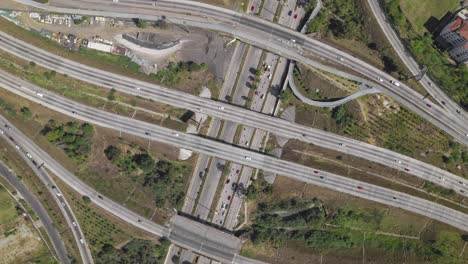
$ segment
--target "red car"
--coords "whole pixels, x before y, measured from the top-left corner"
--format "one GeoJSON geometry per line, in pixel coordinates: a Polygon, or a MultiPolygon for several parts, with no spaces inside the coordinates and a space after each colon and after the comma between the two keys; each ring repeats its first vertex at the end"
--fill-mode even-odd
{"type": "Polygon", "coordinates": [[[229,202],[231,199],[231,195],[229,195],[227,199],[228,199],[229,202]]]}
{"type": "Polygon", "coordinates": [[[236,170],[236,174],[239,174],[240,170],[236,170]]]}
{"type": "Polygon", "coordinates": [[[364,188],[360,186],[356,187],[360,190],[363,190],[364,188]]]}
{"type": "Polygon", "coordinates": [[[431,108],[432,106],[430,104],[426,104],[427,107],[431,108]]]}
{"type": "Polygon", "coordinates": [[[251,11],[254,11],[255,7],[253,4],[251,7],[251,11]]]}
{"type": "Polygon", "coordinates": [[[408,168],[404,168],[405,171],[409,171],[409,169],[408,168]]]}
{"type": "Polygon", "coordinates": [[[315,170],[314,169],[314,173],[318,174],[319,172],[315,170]]]}
{"type": "Polygon", "coordinates": [[[294,16],[294,19],[297,19],[298,15],[296,13],[294,16]]]}

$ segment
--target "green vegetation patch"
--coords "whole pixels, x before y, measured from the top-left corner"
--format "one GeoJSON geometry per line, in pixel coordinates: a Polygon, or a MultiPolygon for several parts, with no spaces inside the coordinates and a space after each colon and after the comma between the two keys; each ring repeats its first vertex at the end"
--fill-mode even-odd
{"type": "Polygon", "coordinates": [[[5,188],[2,186],[0,186],[0,225],[4,225],[9,223],[13,220],[18,216],[17,211],[15,208],[15,204],[5,188]]]}
{"type": "Polygon", "coordinates": [[[277,247],[291,240],[303,245],[311,251],[323,254],[333,252],[333,254],[348,252],[361,249],[365,242],[366,252],[385,257],[394,262],[401,262],[410,259],[424,260],[433,263],[464,263],[459,254],[464,242],[468,239],[466,235],[461,235],[454,231],[438,231],[434,233],[427,232],[422,234],[421,238],[415,237],[399,237],[399,234],[380,234],[381,228],[387,218],[385,210],[381,209],[364,210],[352,207],[328,208],[318,199],[305,200],[295,198],[267,204],[260,203],[254,215],[254,221],[252,225],[240,231],[240,235],[250,238],[254,245],[268,244],[277,247]]]}
{"type": "Polygon", "coordinates": [[[420,24],[424,18],[428,19],[431,15],[438,16],[448,11],[453,11],[452,8],[457,1],[429,1],[423,5],[431,6],[431,8],[425,8],[419,4],[425,1],[409,0],[385,0],[384,5],[387,13],[401,37],[404,39],[416,60],[421,64],[428,66],[428,73],[434,81],[440,84],[442,89],[456,101],[465,107],[468,107],[468,68],[463,65],[452,65],[449,61],[448,54],[439,52],[434,46],[433,40],[431,35],[424,33],[422,36],[422,25],[420,24]],[[416,16],[414,24],[410,23],[413,14],[416,16]],[[411,12],[407,18],[404,13],[411,12]],[[402,7],[406,8],[405,12],[402,11],[402,7]]]}
{"type": "Polygon", "coordinates": [[[103,245],[102,250],[98,253],[98,257],[96,260],[97,264],[101,263],[104,264],[110,263],[121,264],[128,263],[151,264],[163,264],[170,245],[171,244],[169,240],[163,238],[158,241],[158,244],[152,241],[143,240],[135,239],[131,241],[126,244],[120,249],[115,249],[112,245],[108,244],[103,245]]]}
{"type": "Polygon", "coordinates": [[[156,205],[161,208],[181,208],[185,195],[185,175],[189,175],[191,170],[187,165],[165,160],[156,160],[144,150],[136,148],[128,149],[124,152],[120,147],[111,145],[104,150],[107,159],[117,166],[121,172],[128,174],[130,177],[135,176],[143,176],[142,187],[151,189],[153,194],[156,205]]]}
{"type": "Polygon", "coordinates": [[[413,27],[419,34],[423,34],[427,32],[424,25],[429,19],[432,16],[440,19],[444,16],[446,12],[454,10],[460,5],[460,0],[400,0],[398,1],[402,11],[410,22],[413,27]]]}
{"type": "Polygon", "coordinates": [[[49,141],[56,144],[58,147],[62,148],[69,157],[78,161],[82,162],[86,160],[87,156],[91,149],[92,139],[94,134],[94,130],[93,126],[87,123],[80,124],[76,122],[69,122],[65,124],[59,124],[54,120],[49,120],[49,121],[41,132],[47,139],[49,141]]]}

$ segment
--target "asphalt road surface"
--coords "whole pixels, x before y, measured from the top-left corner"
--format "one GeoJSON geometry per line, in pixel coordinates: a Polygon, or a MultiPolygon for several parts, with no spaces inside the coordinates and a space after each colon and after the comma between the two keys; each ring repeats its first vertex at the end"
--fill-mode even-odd
{"type": "MultiPolygon", "coordinates": [[[[468,216],[458,211],[403,193],[333,174],[265,155],[249,150],[207,139],[195,135],[183,133],[103,111],[80,104],[22,81],[4,72],[0,72],[0,84],[6,89],[18,95],[54,110],[94,124],[160,142],[238,163],[243,165],[286,176],[301,181],[366,199],[404,209],[446,223],[462,230],[468,231],[468,216]]],[[[153,223],[141,220],[138,215],[119,205],[107,199],[99,199],[96,192],[65,170],[47,154],[40,150],[34,149],[34,156],[48,159],[46,163],[49,169],[57,175],[61,175],[64,182],[80,193],[88,195],[98,205],[104,208],[120,218],[152,233],[168,236],[169,230],[153,223]]],[[[29,140],[25,145],[30,147],[36,145],[29,140]]]]}
{"type": "Polygon", "coordinates": [[[137,18],[157,20],[163,17],[170,18],[171,22],[184,25],[204,28],[231,34],[248,43],[268,50],[289,58],[343,77],[376,87],[449,134],[463,144],[468,145],[468,123],[462,115],[451,113],[427,100],[421,95],[403,83],[398,86],[392,84],[395,80],[392,76],[344,52],[313,39],[307,37],[300,33],[255,16],[247,15],[222,8],[198,2],[181,0],[174,0],[168,1],[160,0],[153,6],[154,1],[140,0],[121,0],[117,3],[105,2],[95,0],[79,1],[53,1],[54,4],[62,6],[71,6],[75,9],[69,9],[43,5],[27,0],[15,0],[23,3],[56,12],[127,18],[137,18]],[[369,80],[336,69],[306,56],[308,54],[315,56],[322,60],[339,64],[369,79],[369,80]],[[375,81],[380,78],[383,82],[375,81]]]}
{"type": "Polygon", "coordinates": [[[431,165],[386,149],[331,133],[297,124],[286,120],[255,112],[218,101],[214,101],[209,99],[180,92],[170,89],[110,73],[77,63],[46,52],[33,46],[18,40],[0,31],[0,48],[24,59],[34,61],[39,65],[87,82],[107,88],[113,88],[119,91],[134,95],[140,96],[181,108],[204,113],[217,118],[252,127],[258,128],[283,137],[298,140],[358,157],[396,169],[453,190],[463,195],[468,196],[468,181],[460,177],[431,165]]]}
{"type": "Polygon", "coordinates": [[[39,201],[13,173],[2,163],[0,163],[0,175],[12,185],[22,196],[28,205],[29,205],[40,220],[46,231],[60,262],[63,263],[70,263],[70,260],[64,244],[60,235],[46,211],[42,205],[39,201]]]}
{"type": "MultiPolygon", "coordinates": [[[[48,173],[41,164],[36,161],[36,157],[32,155],[24,149],[20,147],[16,135],[12,131],[12,124],[5,122],[1,129],[4,133],[0,134],[5,138],[8,143],[12,145],[19,154],[25,161],[25,162],[39,178],[49,191],[65,219],[69,228],[72,232],[75,242],[77,246],[83,263],[88,264],[94,263],[91,252],[79,223],[76,218],[67,201],[62,194],[62,192],[48,173]]],[[[2,116],[1,119],[6,120],[2,116]]]]}
{"type": "MultiPolygon", "coordinates": [[[[388,21],[382,9],[379,4],[379,1],[367,0],[368,3],[380,27],[395,51],[413,75],[415,76],[419,74],[421,70],[419,65],[407,49],[393,29],[391,24],[388,21]]],[[[440,105],[452,113],[460,113],[459,115],[463,116],[463,121],[468,122],[467,113],[447,95],[442,90],[442,89],[435,84],[426,73],[419,82],[440,105]]]]}

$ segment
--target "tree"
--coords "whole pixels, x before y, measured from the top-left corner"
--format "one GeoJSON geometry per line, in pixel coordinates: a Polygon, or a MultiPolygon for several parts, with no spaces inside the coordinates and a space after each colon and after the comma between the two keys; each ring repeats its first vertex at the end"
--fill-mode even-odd
{"type": "Polygon", "coordinates": [[[109,92],[107,98],[110,102],[111,101],[115,100],[115,95],[116,91],[113,87],[109,92]]]}
{"type": "Polygon", "coordinates": [[[32,117],[32,113],[30,109],[27,107],[22,107],[20,110],[20,111],[22,114],[24,119],[30,119],[32,117]]]}
{"type": "Polygon", "coordinates": [[[343,128],[344,127],[345,127],[353,122],[353,118],[351,114],[349,114],[345,107],[346,106],[340,105],[342,106],[335,107],[332,111],[332,117],[335,121],[338,126],[343,128]]]}
{"type": "Polygon", "coordinates": [[[82,199],[85,204],[90,204],[91,202],[91,201],[90,197],[89,197],[85,195],[84,196],[83,194],[82,199]]]}
{"type": "Polygon", "coordinates": [[[137,18],[134,18],[133,21],[136,25],[137,27],[142,28],[146,28],[147,26],[147,22],[145,20],[137,18]]]}
{"type": "Polygon", "coordinates": [[[155,167],[155,162],[153,158],[148,154],[147,153],[143,153],[141,154],[137,154],[133,156],[133,161],[137,164],[140,169],[146,172],[148,172],[152,171],[155,167]]]}
{"type": "Polygon", "coordinates": [[[111,161],[114,161],[118,159],[121,153],[121,150],[115,146],[111,145],[104,150],[104,153],[107,159],[111,161]]]}

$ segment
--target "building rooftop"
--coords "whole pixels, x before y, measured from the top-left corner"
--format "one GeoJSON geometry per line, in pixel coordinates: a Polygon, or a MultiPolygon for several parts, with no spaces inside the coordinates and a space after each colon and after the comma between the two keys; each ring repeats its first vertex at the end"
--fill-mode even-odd
{"type": "Polygon", "coordinates": [[[466,22],[464,22],[462,26],[458,29],[458,34],[463,37],[466,39],[464,40],[468,40],[468,23],[466,22]]]}

